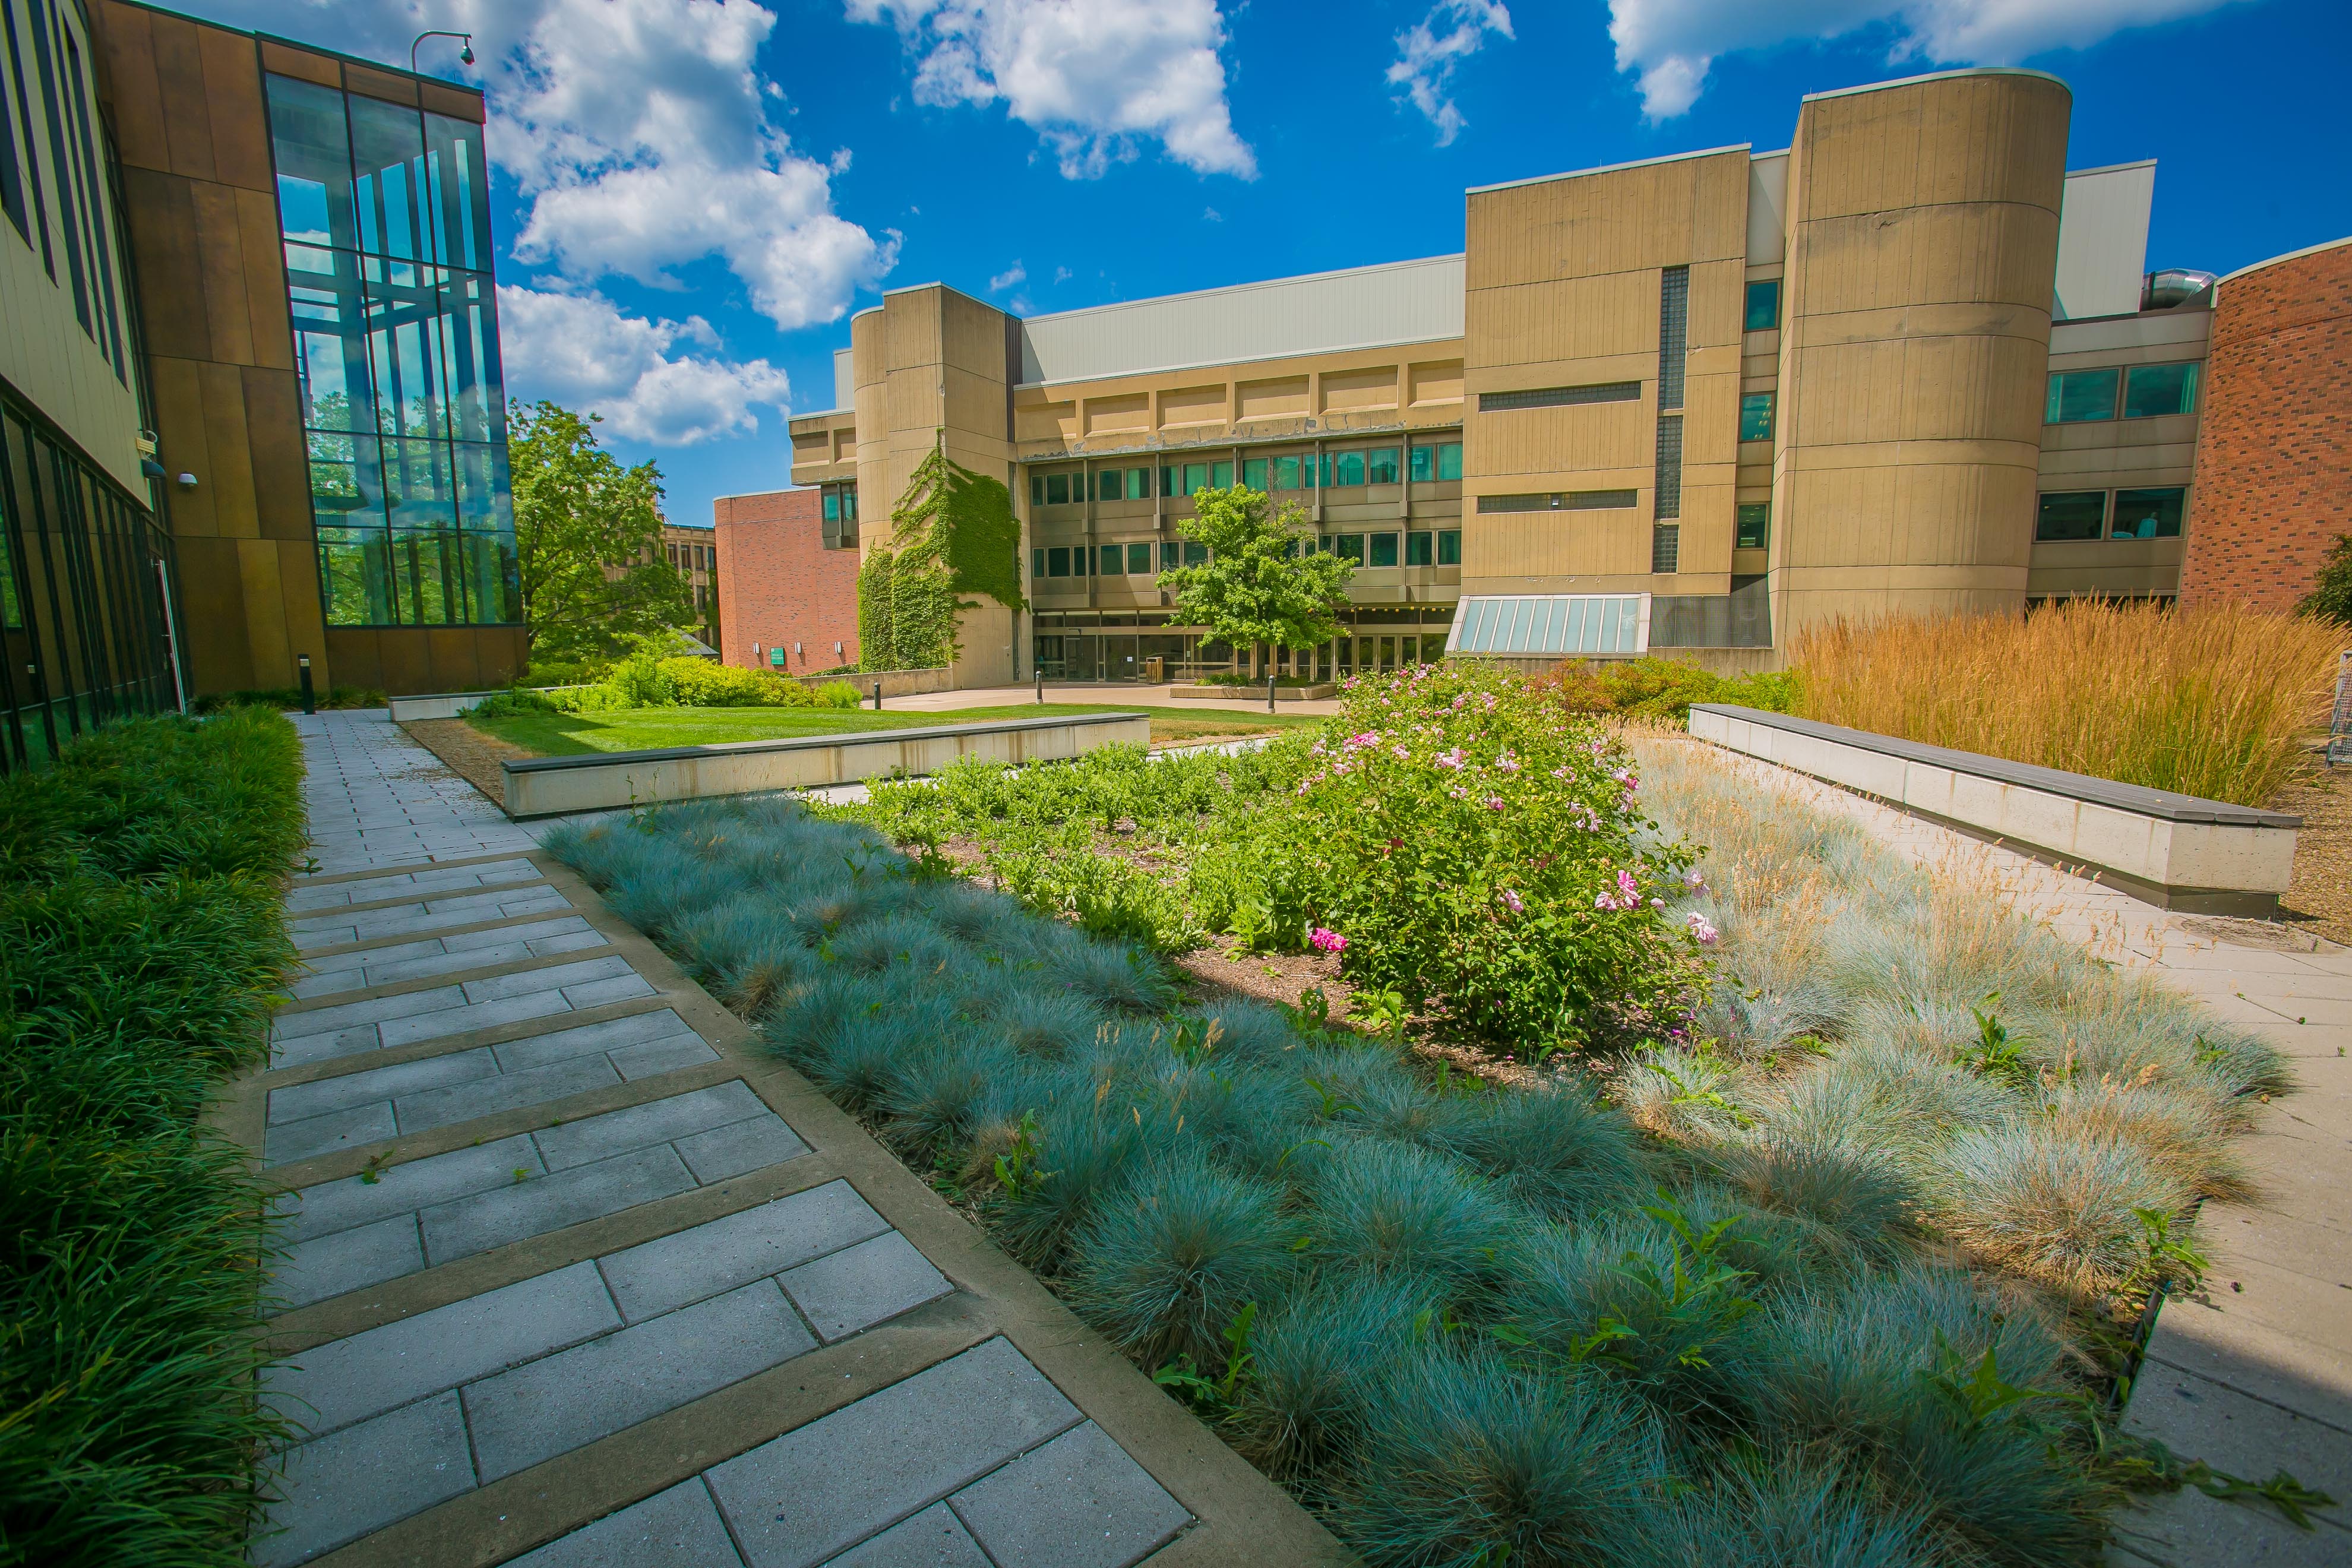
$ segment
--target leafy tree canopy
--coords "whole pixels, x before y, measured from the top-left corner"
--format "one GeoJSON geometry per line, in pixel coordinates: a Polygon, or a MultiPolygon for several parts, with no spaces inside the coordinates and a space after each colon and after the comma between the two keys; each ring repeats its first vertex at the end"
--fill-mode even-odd
{"type": "Polygon", "coordinates": [[[550,401],[510,405],[509,447],[523,611],[533,666],[593,666],[611,662],[639,638],[692,624],[695,614],[686,579],[667,559],[661,544],[660,474],[651,460],[626,468],[598,444],[593,413],[585,417],[550,401]]]}
{"type": "Polygon", "coordinates": [[[2304,615],[2352,626],[2352,532],[2337,537],[2325,558],[2312,592],[2298,603],[2298,610],[2304,615]]]}
{"type": "Polygon", "coordinates": [[[1237,647],[1267,643],[1295,649],[1314,646],[1335,637],[1352,567],[1336,556],[1309,551],[1313,528],[1304,510],[1293,501],[1275,510],[1265,492],[1236,485],[1228,489],[1203,488],[1194,493],[1195,516],[1177,524],[1184,539],[1208,546],[1209,561],[1160,573],[1158,584],[1176,594],[1174,619],[1208,627],[1216,637],[1237,647]]]}

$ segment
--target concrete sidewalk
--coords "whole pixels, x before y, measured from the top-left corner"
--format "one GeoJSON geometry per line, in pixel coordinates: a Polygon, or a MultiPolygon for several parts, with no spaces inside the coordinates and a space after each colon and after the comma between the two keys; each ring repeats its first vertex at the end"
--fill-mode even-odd
{"type": "Polygon", "coordinates": [[[2163,1307],[2126,1415],[2129,1430],[2159,1439],[2177,1455],[2258,1483],[2283,1470],[2336,1500],[2314,1513],[2315,1530],[2301,1531],[2267,1506],[2219,1501],[2191,1489],[2129,1507],[2118,1521],[2117,1568],[2237,1568],[2249,1564],[2316,1568],[2352,1562],[2352,951],[2284,924],[2177,916],[2113,889],[1774,765],[1716,752],[1737,773],[1865,824],[1916,865],[1977,881],[2020,913],[2084,942],[2103,960],[2144,971],[2267,1040],[2286,1056],[2301,1087],[2294,1095],[2258,1107],[2255,1132],[2236,1142],[2261,1194],[2252,1204],[2206,1204],[2194,1242],[2211,1260],[2201,1290],[2163,1307]]]}
{"type": "Polygon", "coordinates": [[[1345,1560],[1320,1528],[1071,1314],[561,866],[377,713],[302,718],[317,868],[289,889],[288,922],[306,964],[274,1026],[270,1067],[240,1081],[220,1109],[220,1125],[249,1146],[281,1194],[267,1395],[305,1432],[279,1456],[256,1563],[780,1568],[783,1565],[1208,1563],[1345,1560]]]}

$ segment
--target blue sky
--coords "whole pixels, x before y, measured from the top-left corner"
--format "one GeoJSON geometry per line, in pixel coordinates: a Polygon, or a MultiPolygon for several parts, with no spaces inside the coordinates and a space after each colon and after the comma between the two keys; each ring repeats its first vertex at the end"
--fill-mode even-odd
{"type": "Polygon", "coordinates": [[[427,26],[473,29],[478,61],[465,68],[444,40],[425,45],[425,66],[488,88],[509,392],[602,410],[614,450],[660,463],[674,520],[708,523],[711,497],[789,484],[785,414],[832,405],[831,353],[881,289],[939,280],[1025,313],[1459,249],[1465,186],[1715,145],[1785,146],[1801,94],[1965,63],[2023,63],[2061,75],[2075,90],[2070,167],[2159,160],[2148,264],[2229,268],[2352,232],[2352,160],[2344,129],[2352,31],[2342,0],[1376,0],[1344,5],[1254,0],[193,0],[192,13],[404,64],[411,36],[427,26]]]}

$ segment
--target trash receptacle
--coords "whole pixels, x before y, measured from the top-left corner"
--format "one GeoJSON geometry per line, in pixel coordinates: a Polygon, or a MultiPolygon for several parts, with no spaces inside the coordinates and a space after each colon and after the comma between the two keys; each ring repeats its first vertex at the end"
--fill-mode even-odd
{"type": "Polygon", "coordinates": [[[1164,656],[1148,656],[1144,661],[1144,671],[1146,681],[1154,684],[1163,683],[1166,679],[1164,656]]]}

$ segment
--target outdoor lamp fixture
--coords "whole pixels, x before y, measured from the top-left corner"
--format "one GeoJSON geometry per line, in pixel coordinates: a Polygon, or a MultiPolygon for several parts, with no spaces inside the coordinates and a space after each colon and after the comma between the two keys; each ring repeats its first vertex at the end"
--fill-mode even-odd
{"type": "Polygon", "coordinates": [[[436,37],[462,39],[463,45],[459,57],[462,63],[471,67],[477,58],[470,44],[471,34],[442,30],[431,30],[419,34],[412,43],[412,75],[417,71],[417,49],[425,39],[436,37]]]}

